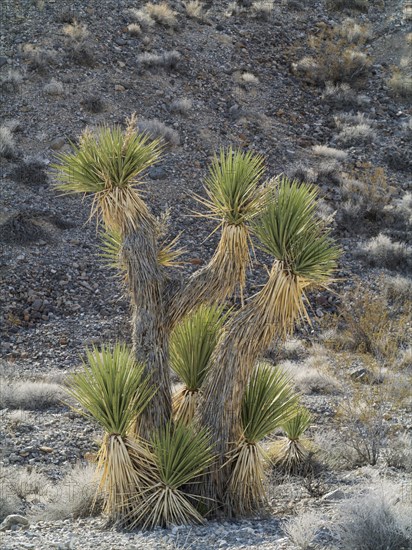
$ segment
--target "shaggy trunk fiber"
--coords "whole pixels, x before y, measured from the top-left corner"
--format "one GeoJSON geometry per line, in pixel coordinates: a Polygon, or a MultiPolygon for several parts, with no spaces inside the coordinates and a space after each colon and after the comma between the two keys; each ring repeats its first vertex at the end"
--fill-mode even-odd
{"type": "Polygon", "coordinates": [[[215,499],[225,516],[230,516],[240,512],[242,507],[240,502],[238,507],[228,496],[227,491],[228,484],[234,465],[230,460],[237,442],[242,438],[241,409],[244,392],[256,361],[269,345],[279,330],[279,315],[275,305],[288,285],[280,269],[275,266],[268,281],[261,291],[246,304],[231,321],[212,358],[212,367],[205,382],[198,411],[200,424],[211,432],[211,440],[215,442],[215,450],[218,457],[216,467],[208,473],[207,480],[203,487],[203,497],[215,499]]]}
{"type": "Polygon", "coordinates": [[[224,224],[219,244],[210,262],[203,268],[192,275],[187,284],[172,293],[168,315],[170,328],[174,326],[186,315],[196,307],[202,304],[222,303],[227,297],[232,295],[238,286],[242,293],[245,284],[246,270],[249,260],[249,252],[248,243],[249,237],[247,228],[243,225],[224,224]]]}
{"type": "Polygon", "coordinates": [[[162,298],[165,277],[158,263],[158,251],[155,228],[151,219],[145,218],[137,229],[130,232],[124,239],[122,251],[123,259],[127,268],[128,282],[133,306],[132,325],[133,348],[136,360],[145,364],[145,372],[156,391],[154,396],[142,415],[137,429],[142,437],[147,438],[157,428],[161,427],[170,419],[172,410],[171,389],[168,361],[168,340],[169,334],[164,321],[165,317],[164,304],[162,298]]]}

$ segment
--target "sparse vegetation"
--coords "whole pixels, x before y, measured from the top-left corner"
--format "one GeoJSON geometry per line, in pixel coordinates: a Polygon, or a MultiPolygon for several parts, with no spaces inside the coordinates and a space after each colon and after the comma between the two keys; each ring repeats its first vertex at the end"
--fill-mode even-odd
{"type": "Polygon", "coordinates": [[[307,511],[289,520],[284,524],[283,529],[295,546],[302,550],[308,550],[313,547],[312,544],[321,524],[321,518],[320,514],[314,511],[307,511]]]}
{"type": "Polygon", "coordinates": [[[140,119],[137,124],[138,124],[139,131],[150,136],[152,140],[153,139],[162,139],[168,144],[172,147],[177,147],[180,143],[180,138],[178,132],[172,128],[166,125],[162,122],[156,119],[148,120],[140,119]]]}
{"type": "Polygon", "coordinates": [[[18,382],[7,382],[3,379],[0,384],[0,408],[35,410],[44,410],[51,407],[62,406],[62,401],[64,397],[64,392],[62,388],[56,384],[26,381],[18,382]]]}
{"type": "Polygon", "coordinates": [[[403,271],[408,269],[412,262],[412,248],[403,242],[392,241],[387,235],[380,233],[379,235],[360,245],[357,251],[358,257],[367,264],[373,267],[384,267],[390,270],[399,270],[403,271]]]}
{"type": "Polygon", "coordinates": [[[157,23],[172,28],[177,26],[177,21],[175,12],[170,8],[166,2],[161,2],[163,3],[157,4],[149,3],[145,5],[145,10],[151,19],[157,23]]]}
{"type": "Polygon", "coordinates": [[[386,483],[382,486],[371,490],[364,495],[345,502],[340,511],[339,532],[341,543],[344,548],[350,548],[362,550],[403,550],[409,547],[412,540],[410,512],[410,504],[405,488],[394,486],[386,483]]]}
{"type": "Polygon", "coordinates": [[[6,126],[4,125],[0,127],[0,157],[8,158],[12,158],[16,155],[16,151],[14,139],[11,130],[6,126]]]}

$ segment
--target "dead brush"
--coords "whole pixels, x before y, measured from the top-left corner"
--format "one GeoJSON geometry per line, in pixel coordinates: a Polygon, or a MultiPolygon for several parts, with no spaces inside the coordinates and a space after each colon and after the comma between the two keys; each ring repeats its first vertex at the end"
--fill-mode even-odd
{"type": "Polygon", "coordinates": [[[410,336],[409,321],[412,308],[410,299],[405,302],[402,309],[390,307],[384,295],[384,291],[374,293],[358,284],[351,292],[347,293],[343,300],[338,317],[327,317],[324,322],[327,327],[336,329],[334,334],[324,343],[336,350],[347,350],[371,356],[379,365],[388,366],[395,364],[399,351],[408,341],[410,336]]]}
{"type": "Polygon", "coordinates": [[[312,83],[324,85],[329,82],[333,84],[357,81],[368,74],[371,61],[367,55],[359,50],[358,46],[348,41],[347,37],[342,35],[339,28],[331,28],[324,26],[317,35],[313,35],[308,39],[308,44],[313,53],[312,56],[305,57],[296,63],[292,64],[292,68],[296,74],[303,77],[312,83]]]}

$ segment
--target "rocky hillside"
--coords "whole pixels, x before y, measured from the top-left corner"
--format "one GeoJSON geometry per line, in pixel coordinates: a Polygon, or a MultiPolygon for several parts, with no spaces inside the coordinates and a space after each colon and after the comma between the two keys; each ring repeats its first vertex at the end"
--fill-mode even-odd
{"type": "MultiPolygon", "coordinates": [[[[399,0],[263,0],[226,3],[170,0],[167,4],[124,1],[7,0],[3,3],[0,66],[1,105],[0,148],[1,335],[0,410],[1,419],[0,520],[12,513],[23,516],[3,525],[4,548],[194,548],[307,548],[314,541],[323,548],[358,548],[347,536],[360,496],[383,489],[386,479],[404,495],[393,508],[410,505],[412,405],[409,392],[412,373],[411,329],[412,117],[412,6],[399,0]],[[98,449],[99,431],[63,404],[65,375],[78,367],[85,346],[129,339],[129,304],[118,276],[99,257],[99,231],[89,218],[90,200],[59,195],[53,187],[53,165],[58,154],[69,150],[86,127],[121,124],[135,111],[139,128],[167,142],[161,162],[149,170],[143,189],[145,199],[159,217],[169,211],[169,236],[179,235],[185,250],[183,272],[188,274],[209,260],[216,243],[212,223],[191,214],[200,208],[193,195],[203,193],[203,181],[214,153],[229,145],[265,155],[267,178],[282,174],[319,185],[322,217],[333,217],[334,235],[342,247],[339,273],[333,288],[311,295],[313,326],[300,329],[282,350],[272,349],[267,356],[291,372],[313,419],[309,432],[315,452],[308,472],[290,478],[271,472],[269,516],[245,521],[129,534],[106,530],[100,518],[81,517],[90,499],[90,468],[80,469],[98,449]],[[368,452],[377,445],[376,461],[368,452]]],[[[253,293],[266,277],[264,256],[257,255],[249,274],[248,294],[253,293]]],[[[408,541],[399,537],[391,549],[407,548],[408,541]]]]}

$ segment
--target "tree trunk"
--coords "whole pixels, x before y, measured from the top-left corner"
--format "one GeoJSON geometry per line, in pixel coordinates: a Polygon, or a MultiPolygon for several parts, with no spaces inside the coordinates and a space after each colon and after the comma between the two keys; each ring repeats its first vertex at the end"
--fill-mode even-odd
{"type": "Polygon", "coordinates": [[[154,429],[161,427],[170,419],[172,410],[171,399],[171,389],[168,359],[168,332],[164,323],[165,318],[164,303],[162,298],[165,276],[161,267],[158,262],[158,249],[156,235],[155,221],[150,218],[145,218],[137,229],[129,233],[124,240],[122,250],[123,259],[127,268],[129,288],[131,296],[133,309],[132,322],[132,332],[133,348],[136,360],[145,364],[145,373],[156,392],[154,396],[139,420],[139,432],[143,437],[147,438],[152,434],[154,429]]]}
{"type": "Polygon", "coordinates": [[[241,411],[243,396],[249,379],[256,362],[277,334],[279,327],[276,312],[270,307],[277,284],[277,275],[273,271],[268,281],[261,291],[252,298],[232,319],[212,358],[212,366],[204,384],[204,389],[198,409],[198,419],[201,425],[209,430],[217,455],[217,463],[209,473],[202,489],[202,495],[209,499],[214,499],[226,517],[236,515],[236,504],[227,498],[226,489],[234,465],[229,461],[230,454],[242,436],[241,411]]]}

